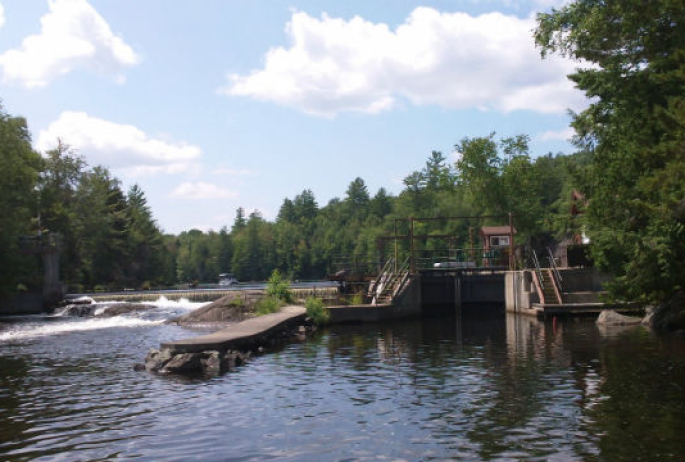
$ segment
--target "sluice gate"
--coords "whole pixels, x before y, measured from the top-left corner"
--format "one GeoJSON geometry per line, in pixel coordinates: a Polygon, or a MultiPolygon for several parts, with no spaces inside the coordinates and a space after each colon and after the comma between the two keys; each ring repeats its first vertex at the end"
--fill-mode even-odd
{"type": "Polygon", "coordinates": [[[505,271],[491,270],[421,270],[420,277],[422,306],[424,314],[430,314],[434,312],[444,311],[447,307],[460,307],[466,305],[504,305],[505,299],[505,271]]]}

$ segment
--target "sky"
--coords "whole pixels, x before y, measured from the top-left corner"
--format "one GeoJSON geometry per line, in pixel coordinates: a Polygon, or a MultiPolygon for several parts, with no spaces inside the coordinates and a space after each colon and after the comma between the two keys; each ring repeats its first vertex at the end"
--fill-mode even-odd
{"type": "Polygon", "coordinates": [[[350,182],[363,177],[372,195],[381,187],[396,195],[403,190],[402,178],[423,167],[432,150],[441,150],[452,163],[457,157],[453,147],[465,137],[484,136],[496,131],[497,136],[530,135],[532,156],[572,152],[569,110],[579,112],[589,103],[565,76],[580,65],[563,57],[542,58],[532,39],[536,13],[561,4],[554,0],[445,0],[418,2],[403,0],[231,1],[225,0],[0,0],[0,99],[6,113],[27,118],[34,147],[43,153],[64,141],[91,166],[104,165],[128,188],[137,183],[143,188],[156,220],[165,232],[176,233],[193,228],[208,230],[232,225],[238,206],[273,221],[284,199],[311,188],[321,207],[334,197],[343,197],[350,182]]]}

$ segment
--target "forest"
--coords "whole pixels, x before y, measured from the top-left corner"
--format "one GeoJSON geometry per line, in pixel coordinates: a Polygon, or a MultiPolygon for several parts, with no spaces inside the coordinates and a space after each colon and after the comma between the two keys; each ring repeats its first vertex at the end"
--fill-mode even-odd
{"type": "MultiPolygon", "coordinates": [[[[104,166],[90,166],[68,146],[60,143],[46,153],[33,150],[26,119],[0,111],[0,293],[31,290],[38,282],[38,262],[19,251],[21,237],[57,232],[61,239],[61,274],[71,291],[169,286],[180,283],[215,282],[220,272],[233,272],[240,281],[265,280],[274,268],[294,279],[318,279],[334,272],[339,258],[375,261],[381,256],[377,238],[394,233],[395,220],[411,217],[469,216],[514,214],[518,245],[564,238],[585,230],[590,238],[590,253],[598,267],[616,276],[610,288],[613,298],[650,302],[664,300],[682,293],[685,279],[685,10],[679,1],[640,2],[625,0],[610,3],[580,0],[539,15],[534,37],[543,57],[559,54],[579,60],[579,68],[568,77],[591,99],[587,110],[572,115],[576,152],[568,155],[530,152],[528,134],[506,137],[486,132],[455,141],[456,162],[450,161],[443,152],[418,153],[417,170],[405,177],[403,190],[395,197],[384,189],[370,192],[362,178],[353,178],[344,194],[321,205],[306,186],[296,197],[284,199],[275,221],[266,221],[258,211],[236,210],[234,222],[213,233],[193,229],[176,236],[163,233],[148,205],[142,188],[136,184],[124,192],[120,182],[104,166]],[[585,197],[575,218],[570,214],[573,190],[585,197]]],[[[464,221],[421,223],[420,234],[448,234],[457,236],[463,246],[469,238],[469,228],[506,222],[464,221]]],[[[445,242],[426,240],[424,249],[439,251],[445,242]]]]}

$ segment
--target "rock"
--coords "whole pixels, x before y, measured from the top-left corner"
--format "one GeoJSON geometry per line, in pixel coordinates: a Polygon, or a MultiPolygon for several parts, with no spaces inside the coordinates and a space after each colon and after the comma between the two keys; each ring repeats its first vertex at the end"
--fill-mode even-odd
{"type": "MultiPolygon", "coordinates": [[[[134,312],[144,311],[150,309],[150,305],[143,304],[139,303],[114,303],[109,305],[105,305],[104,306],[104,311],[96,316],[101,317],[112,317],[134,312]]],[[[103,306],[103,305],[98,305],[99,308],[103,306]]]]}
{"type": "Polygon", "coordinates": [[[621,315],[613,310],[603,310],[597,319],[596,324],[602,326],[611,326],[609,325],[618,326],[637,325],[643,322],[641,318],[634,317],[621,315]]]}
{"type": "Polygon", "coordinates": [[[640,323],[645,326],[652,326],[653,322],[654,314],[654,307],[651,306],[647,306],[645,310],[645,315],[640,323]]]}
{"type": "Polygon", "coordinates": [[[654,309],[654,313],[652,319],[652,326],[657,330],[665,332],[675,332],[685,330],[685,292],[682,291],[677,293],[670,299],[661,303],[654,309]]]}
{"type": "Polygon", "coordinates": [[[70,305],[87,305],[95,303],[93,299],[89,297],[82,297],[71,299],[66,299],[59,302],[57,306],[62,307],[70,305]]]}
{"type": "Polygon", "coordinates": [[[145,365],[140,363],[136,363],[133,367],[133,370],[138,372],[143,371],[147,370],[146,369],[145,365]]]}
{"type": "Polygon", "coordinates": [[[202,368],[205,373],[212,374],[218,374],[223,372],[227,369],[222,368],[222,362],[223,364],[221,353],[218,351],[206,351],[202,353],[206,356],[201,359],[202,368]]]}
{"type": "Polygon", "coordinates": [[[159,350],[155,349],[151,349],[148,353],[145,359],[145,369],[152,372],[158,372],[164,367],[167,362],[171,360],[173,355],[170,350],[166,349],[159,350]]]}
{"type": "Polygon", "coordinates": [[[195,374],[200,373],[204,370],[202,361],[203,357],[203,353],[183,353],[173,356],[170,360],[164,364],[163,368],[159,370],[160,373],[165,374],[195,374]]]}
{"type": "Polygon", "coordinates": [[[96,304],[78,304],[74,305],[68,305],[58,313],[64,316],[87,317],[92,316],[97,307],[96,304]]]}
{"type": "Polygon", "coordinates": [[[228,323],[241,321],[250,315],[249,311],[249,307],[253,305],[255,300],[263,296],[263,291],[237,291],[233,294],[227,295],[209,304],[195,310],[187,314],[171,320],[167,323],[182,325],[188,325],[214,323],[228,323]]]}

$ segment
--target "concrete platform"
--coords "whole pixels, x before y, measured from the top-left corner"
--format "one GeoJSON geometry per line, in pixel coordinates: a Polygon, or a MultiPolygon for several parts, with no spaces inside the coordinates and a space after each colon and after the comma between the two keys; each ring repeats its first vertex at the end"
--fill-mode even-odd
{"type": "Polygon", "coordinates": [[[174,354],[199,352],[209,350],[220,350],[241,349],[249,346],[262,337],[270,334],[277,330],[293,326],[304,321],[306,313],[305,307],[291,305],[282,308],[280,312],[270,314],[248,319],[222,330],[206,335],[161,344],[162,348],[171,350],[174,354]]]}
{"type": "Polygon", "coordinates": [[[598,314],[605,310],[613,310],[622,313],[641,313],[644,309],[641,305],[635,304],[609,304],[598,302],[593,303],[568,303],[560,304],[548,304],[532,303],[532,310],[537,316],[546,317],[556,315],[583,315],[598,314]]]}

